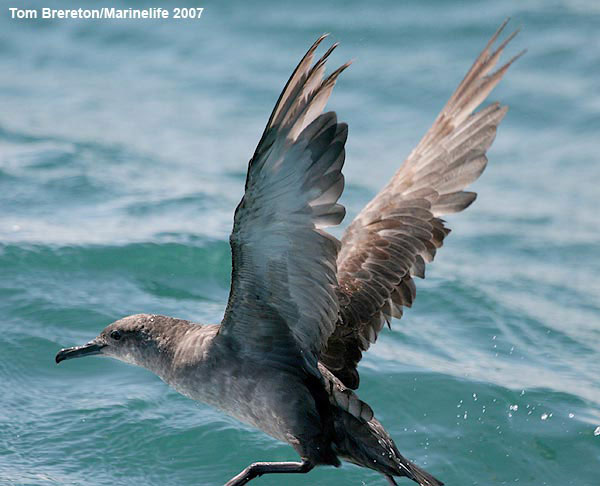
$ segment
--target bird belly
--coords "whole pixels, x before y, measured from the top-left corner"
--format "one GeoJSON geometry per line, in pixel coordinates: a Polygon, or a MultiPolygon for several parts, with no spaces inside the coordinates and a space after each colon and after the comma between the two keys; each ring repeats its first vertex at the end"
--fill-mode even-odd
{"type": "MultiPolygon", "coordinates": [[[[197,373],[183,372],[183,378],[167,381],[178,392],[190,398],[212,406],[244,423],[259,429],[271,436],[293,446],[302,457],[313,457],[315,462],[323,463],[318,454],[325,448],[329,448],[329,443],[324,440],[322,421],[310,390],[299,376],[264,365],[251,365],[246,362],[240,365],[214,366],[211,371],[198,369],[197,373]]],[[[328,459],[327,463],[332,463],[333,459],[328,459]]]]}

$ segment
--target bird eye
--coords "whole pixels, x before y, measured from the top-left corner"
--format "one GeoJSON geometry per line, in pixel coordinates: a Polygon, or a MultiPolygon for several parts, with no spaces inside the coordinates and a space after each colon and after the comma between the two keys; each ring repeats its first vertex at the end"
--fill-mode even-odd
{"type": "Polygon", "coordinates": [[[110,337],[114,340],[120,340],[122,336],[121,332],[117,330],[113,330],[110,334],[110,337]]]}

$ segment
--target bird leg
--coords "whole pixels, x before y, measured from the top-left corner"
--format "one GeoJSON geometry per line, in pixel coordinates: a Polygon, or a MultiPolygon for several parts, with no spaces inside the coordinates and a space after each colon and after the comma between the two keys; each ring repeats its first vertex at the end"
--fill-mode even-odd
{"type": "Polygon", "coordinates": [[[264,474],[283,473],[306,473],[314,468],[314,464],[308,461],[303,460],[303,462],[261,462],[253,463],[236,476],[227,482],[225,486],[241,486],[258,477],[264,474]]]}

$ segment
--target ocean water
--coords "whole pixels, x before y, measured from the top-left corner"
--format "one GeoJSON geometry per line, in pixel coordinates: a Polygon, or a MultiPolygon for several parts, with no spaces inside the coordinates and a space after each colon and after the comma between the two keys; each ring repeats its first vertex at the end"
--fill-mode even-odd
{"type": "MultiPolygon", "coordinates": [[[[341,2],[200,2],[206,8],[200,21],[11,21],[6,10],[18,2],[1,1],[0,31],[0,485],[62,485],[221,485],[253,460],[295,460],[293,449],[175,393],[149,372],[110,360],[96,358],[54,365],[57,349],[86,342],[113,320],[136,312],[160,313],[207,323],[220,321],[228,293],[230,265],[228,241],[233,211],[242,194],[246,166],[274,103],[295,64],[318,35],[328,31],[340,45],[329,66],[355,59],[339,82],[329,105],[350,127],[345,172],[347,184],[342,200],[349,212],[345,224],[381,188],[424,133],[493,31],[509,15],[524,30],[509,46],[507,56],[529,48],[490,97],[511,106],[490,151],[488,169],[473,187],[480,197],[467,212],[447,218],[453,231],[419,288],[415,305],[387,330],[362,361],[360,397],[370,403],[404,453],[450,485],[600,485],[600,135],[600,6],[596,0],[341,2]]],[[[318,468],[308,475],[258,478],[256,485],[385,485],[385,479],[371,471],[345,464],[341,469],[318,468]]],[[[114,1],[113,6],[197,6],[188,0],[114,1]]],[[[26,6],[96,6],[97,1],[29,0],[26,6]]]]}

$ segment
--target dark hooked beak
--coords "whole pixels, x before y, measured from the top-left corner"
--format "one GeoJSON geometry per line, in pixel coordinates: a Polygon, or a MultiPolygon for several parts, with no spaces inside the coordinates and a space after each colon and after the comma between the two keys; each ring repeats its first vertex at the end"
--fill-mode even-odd
{"type": "Polygon", "coordinates": [[[56,355],[55,360],[57,364],[64,360],[88,356],[96,355],[101,353],[101,349],[107,345],[99,343],[92,341],[84,345],[61,349],[56,355]]]}

